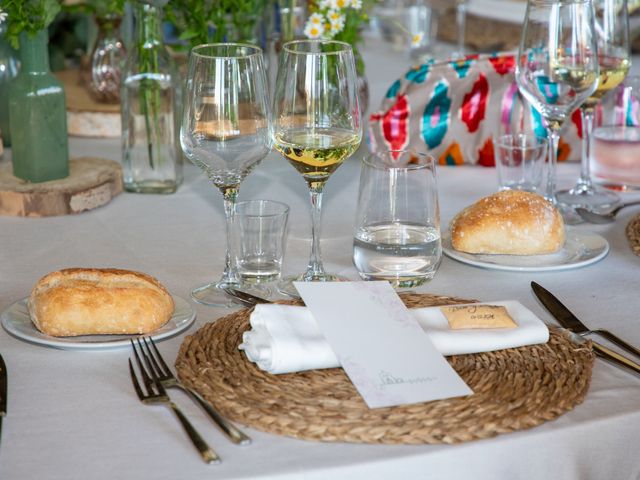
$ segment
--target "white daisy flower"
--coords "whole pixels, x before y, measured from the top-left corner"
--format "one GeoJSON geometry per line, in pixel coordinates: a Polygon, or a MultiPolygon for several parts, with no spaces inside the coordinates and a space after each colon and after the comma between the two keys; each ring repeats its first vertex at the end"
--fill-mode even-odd
{"type": "Polygon", "coordinates": [[[352,9],[358,10],[362,8],[362,0],[350,0],[350,5],[352,9]]]}
{"type": "Polygon", "coordinates": [[[329,25],[330,25],[330,31],[332,35],[334,35],[342,31],[344,27],[344,20],[341,20],[337,21],[331,21],[329,25]]]}
{"type": "Polygon", "coordinates": [[[344,21],[344,15],[338,10],[329,10],[326,15],[329,22],[333,22],[340,21],[340,20],[344,21]]]}
{"type": "Polygon", "coordinates": [[[342,9],[348,7],[352,2],[352,0],[330,0],[329,4],[331,9],[342,9]]]}
{"type": "Polygon", "coordinates": [[[418,34],[414,34],[411,39],[411,46],[416,47],[420,45],[422,41],[423,37],[423,33],[416,33],[418,34]]]}
{"type": "Polygon", "coordinates": [[[0,24],[7,20],[7,16],[8,18],[8,13],[4,11],[0,8],[0,24]]]}
{"type": "Polygon", "coordinates": [[[321,38],[325,31],[325,28],[323,24],[316,24],[308,21],[305,27],[303,32],[307,38],[312,39],[316,39],[321,38]]]}
{"type": "Polygon", "coordinates": [[[323,9],[330,8],[331,2],[331,0],[320,0],[318,4],[319,9],[323,9]]]}
{"type": "Polygon", "coordinates": [[[322,25],[326,22],[324,18],[321,14],[317,13],[313,13],[313,14],[309,16],[308,21],[309,24],[312,24],[318,26],[318,25],[322,25]]]}

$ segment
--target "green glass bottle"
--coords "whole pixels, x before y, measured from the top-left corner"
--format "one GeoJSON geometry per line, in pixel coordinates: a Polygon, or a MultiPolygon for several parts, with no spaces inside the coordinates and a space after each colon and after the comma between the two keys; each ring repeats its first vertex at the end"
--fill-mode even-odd
{"type": "Polygon", "coordinates": [[[11,81],[9,91],[9,107],[13,170],[15,176],[26,181],[37,183],[68,177],[69,171],[69,164],[65,96],[63,86],[50,71],[48,52],[48,33],[45,28],[32,36],[23,31],[19,36],[21,69],[18,75],[11,81]]]}
{"type": "Polygon", "coordinates": [[[18,52],[14,49],[5,38],[6,30],[6,23],[0,23],[0,128],[2,135],[2,139],[5,147],[9,147],[11,143],[10,139],[9,120],[9,85],[11,80],[18,74],[19,68],[18,52]]]}

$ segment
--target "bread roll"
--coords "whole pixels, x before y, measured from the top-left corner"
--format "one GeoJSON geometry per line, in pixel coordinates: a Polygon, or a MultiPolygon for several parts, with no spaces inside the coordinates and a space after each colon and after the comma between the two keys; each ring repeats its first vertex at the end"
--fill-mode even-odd
{"type": "Polygon", "coordinates": [[[28,308],[33,323],[41,332],[53,336],[70,336],[104,334],[143,334],[152,332],[166,323],[172,316],[174,309],[173,299],[164,287],[154,278],[145,274],[128,270],[71,268],[51,273],[40,279],[34,287],[29,297],[28,308]]]}
{"type": "Polygon", "coordinates": [[[453,220],[450,227],[452,247],[456,250],[469,253],[528,255],[546,254],[557,251],[563,247],[565,240],[564,224],[561,215],[555,207],[540,195],[523,191],[505,190],[484,198],[459,213],[453,220]]]}

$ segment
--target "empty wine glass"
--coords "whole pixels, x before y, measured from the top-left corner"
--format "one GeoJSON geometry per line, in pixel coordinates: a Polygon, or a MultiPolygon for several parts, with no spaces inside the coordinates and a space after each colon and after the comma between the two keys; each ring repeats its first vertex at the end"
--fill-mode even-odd
{"type": "Polygon", "coordinates": [[[595,91],[598,83],[599,66],[594,32],[593,7],[590,0],[529,0],[518,55],[516,70],[516,79],[520,91],[545,120],[549,139],[549,159],[545,197],[559,207],[566,222],[575,223],[580,219],[574,211],[559,204],[556,197],[556,176],[557,152],[561,129],[567,117],[595,91]]]}
{"type": "Polygon", "coordinates": [[[619,202],[619,196],[613,192],[606,191],[600,188],[596,189],[591,180],[590,171],[591,147],[594,118],[594,110],[602,97],[609,91],[621,84],[627,74],[630,67],[629,26],[626,0],[593,0],[595,15],[594,21],[600,71],[597,89],[581,106],[582,130],[583,134],[581,168],[580,176],[575,186],[568,191],[558,192],[557,196],[559,202],[575,207],[579,206],[589,208],[609,209],[619,202]]]}
{"type": "Polygon", "coordinates": [[[227,248],[224,273],[220,281],[199,287],[192,291],[192,297],[200,303],[216,306],[235,306],[221,289],[238,286],[239,280],[235,266],[231,239],[234,210],[240,184],[244,179],[270,151],[272,137],[266,78],[261,48],[250,45],[229,43],[201,45],[192,49],[189,60],[186,98],[180,137],[183,151],[189,160],[202,169],[209,179],[223,194],[227,233],[227,248]]]}
{"type": "Polygon", "coordinates": [[[334,41],[299,40],[284,44],[281,54],[274,101],[274,146],[296,169],[306,181],[309,187],[312,210],[312,246],[310,258],[306,272],[300,276],[284,279],[279,288],[281,292],[291,295],[298,295],[291,284],[292,280],[307,281],[329,281],[337,279],[336,275],[326,273],[322,263],[320,243],[321,206],[323,189],[330,176],[359,146],[362,136],[362,130],[357,91],[357,79],[352,48],[346,43],[334,41]]]}

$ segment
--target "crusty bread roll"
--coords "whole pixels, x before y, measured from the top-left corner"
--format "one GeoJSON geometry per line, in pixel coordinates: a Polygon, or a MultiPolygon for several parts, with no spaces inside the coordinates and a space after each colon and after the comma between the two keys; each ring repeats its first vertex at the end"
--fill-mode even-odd
{"type": "Polygon", "coordinates": [[[456,250],[469,253],[532,255],[552,253],[562,248],[565,241],[565,232],[563,220],[557,209],[540,195],[523,191],[505,190],[482,199],[463,210],[453,219],[450,226],[452,247],[456,250]]]}
{"type": "Polygon", "coordinates": [[[139,334],[150,333],[165,324],[172,316],[174,309],[173,299],[164,287],[154,278],[145,274],[128,270],[71,268],[50,273],[38,281],[31,292],[28,303],[29,312],[34,325],[43,333],[54,336],[70,336],[104,334],[139,334]]]}

